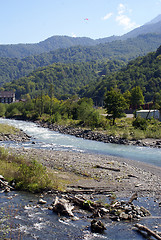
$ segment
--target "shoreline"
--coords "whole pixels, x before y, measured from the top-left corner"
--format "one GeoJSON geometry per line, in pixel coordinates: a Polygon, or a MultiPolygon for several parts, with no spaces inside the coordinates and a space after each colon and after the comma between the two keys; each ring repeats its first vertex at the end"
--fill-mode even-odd
{"type": "Polygon", "coordinates": [[[98,131],[93,131],[89,129],[75,128],[76,127],[57,125],[59,124],[51,124],[47,122],[36,121],[34,122],[42,127],[47,128],[48,128],[51,130],[64,134],[72,135],[76,137],[90,140],[103,142],[106,143],[111,143],[125,145],[131,145],[144,147],[161,148],[161,139],[155,139],[151,138],[136,140],[130,140],[123,138],[116,137],[102,133],[101,133],[98,131]]]}

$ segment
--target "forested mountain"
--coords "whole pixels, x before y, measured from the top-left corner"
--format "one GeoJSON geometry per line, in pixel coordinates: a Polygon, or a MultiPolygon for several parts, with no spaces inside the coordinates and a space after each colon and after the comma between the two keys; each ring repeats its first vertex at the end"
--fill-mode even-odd
{"type": "Polygon", "coordinates": [[[145,97],[146,102],[155,100],[156,99],[161,99],[161,45],[156,52],[149,53],[143,57],[139,57],[134,60],[130,61],[126,66],[124,62],[118,61],[109,61],[105,62],[95,61],[85,63],[71,64],[64,64],[56,63],[46,67],[36,70],[27,77],[21,78],[10,83],[5,84],[5,90],[15,90],[17,97],[22,97],[22,95],[29,93],[31,97],[40,94],[43,88],[43,92],[48,94],[52,85],[54,90],[54,94],[57,98],[62,99],[72,95],[77,94],[81,97],[88,97],[93,99],[95,103],[102,104],[105,92],[113,87],[116,87],[120,89],[122,93],[131,90],[133,87],[140,86],[145,97]]]}
{"type": "Polygon", "coordinates": [[[46,67],[40,68],[33,72],[27,77],[24,77],[4,85],[5,90],[14,90],[16,93],[16,98],[22,98],[24,94],[28,94],[32,97],[39,96],[43,90],[43,94],[49,94],[52,86],[54,96],[60,99],[66,98],[79,92],[80,88],[88,84],[91,85],[95,84],[99,78],[103,75],[109,74],[116,71],[126,64],[121,61],[106,61],[108,62],[93,61],[93,62],[74,64],[67,64],[55,63],[51,65],[46,67]]]}
{"type": "Polygon", "coordinates": [[[152,33],[157,34],[161,34],[161,15],[158,16],[158,17],[154,19],[150,22],[140,27],[133,30],[128,33],[121,36],[114,36],[103,38],[97,39],[95,40],[90,38],[84,37],[80,37],[58,36],[53,36],[45,40],[38,43],[28,44],[18,44],[0,45],[0,57],[11,58],[20,58],[20,59],[24,58],[28,56],[38,55],[42,53],[53,51],[57,49],[67,48],[75,46],[93,46],[97,45],[101,43],[107,43],[112,42],[118,40],[126,40],[129,38],[135,38],[140,35],[144,34],[152,33]]]}
{"type": "Polygon", "coordinates": [[[42,53],[47,52],[53,51],[57,49],[64,48],[68,48],[74,46],[89,46],[96,45],[95,40],[88,38],[84,37],[78,38],[79,37],[73,38],[75,37],[61,36],[54,36],[38,43],[30,44],[18,44],[4,45],[0,45],[0,57],[13,58],[19,58],[21,59],[26,57],[29,56],[37,55],[42,53]]]}
{"type": "Polygon", "coordinates": [[[93,98],[95,102],[101,104],[104,98],[104,95],[106,91],[111,89],[112,87],[116,87],[120,89],[122,93],[132,89],[133,87],[140,86],[143,91],[145,98],[145,102],[152,101],[156,101],[157,99],[161,100],[161,45],[156,52],[150,53],[143,57],[139,57],[129,62],[126,67],[124,67],[116,73],[106,76],[99,80],[99,82],[93,86],[86,86],[79,92],[80,96],[85,97],[89,97],[93,98]]]}
{"type": "Polygon", "coordinates": [[[40,67],[47,66],[51,64],[60,62],[61,63],[73,63],[94,61],[99,60],[100,61],[115,60],[113,59],[124,61],[126,62],[139,56],[143,56],[149,52],[154,51],[159,47],[161,38],[161,34],[147,34],[145,35],[141,35],[135,38],[129,39],[125,41],[115,41],[108,43],[104,44],[100,44],[96,46],[83,47],[79,46],[65,49],[59,49],[50,52],[28,57],[21,59],[0,58],[0,85],[6,82],[9,82],[27,75],[34,70],[40,67]]]}

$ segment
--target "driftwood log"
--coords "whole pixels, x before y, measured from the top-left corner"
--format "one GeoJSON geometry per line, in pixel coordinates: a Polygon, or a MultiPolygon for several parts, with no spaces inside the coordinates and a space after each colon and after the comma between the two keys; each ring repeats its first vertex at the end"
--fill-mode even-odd
{"type": "Polygon", "coordinates": [[[97,165],[94,167],[104,169],[112,171],[120,172],[120,169],[118,168],[106,167],[98,165],[97,165]]]}
{"type": "Polygon", "coordinates": [[[136,194],[135,192],[131,197],[128,202],[128,204],[130,204],[135,200],[137,200],[138,196],[137,192],[136,194]]]}
{"type": "Polygon", "coordinates": [[[6,183],[6,182],[0,179],[0,184],[4,186],[5,187],[7,187],[13,190],[14,188],[6,183]]]}
{"type": "Polygon", "coordinates": [[[148,227],[145,226],[137,223],[136,225],[135,223],[135,227],[136,227],[138,231],[142,233],[142,231],[146,232],[148,235],[152,236],[158,240],[161,240],[161,236],[156,233],[148,228],[148,227]]]}

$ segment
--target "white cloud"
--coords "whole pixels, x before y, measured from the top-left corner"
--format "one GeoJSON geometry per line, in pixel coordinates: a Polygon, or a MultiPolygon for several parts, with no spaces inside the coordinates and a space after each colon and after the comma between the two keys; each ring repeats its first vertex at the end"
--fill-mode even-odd
{"type": "Polygon", "coordinates": [[[128,16],[124,15],[119,15],[116,17],[116,21],[120,24],[119,25],[123,26],[125,30],[130,29],[136,27],[136,23],[131,21],[131,20],[128,16]]]}
{"type": "Polygon", "coordinates": [[[121,15],[125,12],[126,9],[125,4],[124,6],[121,2],[118,7],[118,14],[121,15]]]}
{"type": "Polygon", "coordinates": [[[106,20],[110,18],[113,14],[111,11],[110,13],[106,14],[102,19],[102,20],[106,20]]]}
{"type": "Polygon", "coordinates": [[[116,17],[116,22],[118,22],[118,23],[121,27],[122,25],[125,30],[131,29],[137,27],[136,23],[131,20],[130,17],[127,16],[127,12],[128,13],[132,12],[132,10],[127,8],[124,4],[120,3],[118,6],[118,15],[116,17]]]}

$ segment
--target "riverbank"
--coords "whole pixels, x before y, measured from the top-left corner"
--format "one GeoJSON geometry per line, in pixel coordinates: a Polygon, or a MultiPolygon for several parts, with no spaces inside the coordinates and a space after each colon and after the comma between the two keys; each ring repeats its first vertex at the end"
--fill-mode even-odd
{"type": "Polygon", "coordinates": [[[72,135],[76,137],[82,138],[90,140],[98,141],[106,143],[122,144],[126,145],[130,145],[148,147],[161,148],[161,139],[157,139],[149,138],[137,140],[129,140],[125,138],[116,137],[114,136],[108,135],[102,132],[96,131],[92,131],[88,129],[77,128],[70,126],[64,126],[56,124],[51,124],[47,122],[37,121],[34,122],[36,123],[42,127],[46,128],[50,128],[49,129],[63,134],[67,134],[72,135]]]}
{"type": "MultiPolygon", "coordinates": [[[[118,194],[130,195],[134,192],[139,192],[140,194],[153,195],[159,196],[159,192],[161,188],[160,184],[161,182],[161,168],[153,166],[143,163],[112,156],[108,156],[93,154],[88,154],[77,152],[72,152],[58,151],[38,149],[33,149],[31,145],[31,149],[21,148],[14,148],[9,150],[19,155],[24,155],[31,160],[32,158],[36,160],[40,163],[47,167],[49,171],[53,171],[57,179],[55,180],[58,182],[62,180],[64,187],[62,188],[67,190],[65,191],[78,192],[99,192],[103,193],[110,192],[114,192],[118,194]]],[[[22,131],[18,131],[18,136],[19,141],[25,141],[30,140],[30,136],[29,136],[22,131]]],[[[17,141],[17,135],[11,137],[11,134],[8,134],[6,139],[5,133],[4,135],[3,141],[7,140],[17,141]]],[[[143,150],[146,151],[146,146],[143,150]]],[[[87,136],[89,134],[86,132],[87,136]]]]}
{"type": "Polygon", "coordinates": [[[25,157],[30,158],[34,158],[45,166],[49,169],[52,169],[56,175],[55,175],[57,179],[62,178],[66,187],[66,192],[75,193],[82,193],[91,194],[95,193],[100,194],[105,194],[113,192],[116,196],[123,197],[129,197],[136,192],[140,196],[146,196],[158,198],[160,201],[161,179],[161,168],[139,162],[112,156],[106,156],[93,154],[77,153],[73,152],[57,151],[37,149],[13,148],[9,151],[15,154],[27,156],[25,157]]]}
{"type": "Polygon", "coordinates": [[[30,140],[32,138],[29,136],[24,132],[22,131],[24,130],[17,130],[19,131],[15,131],[14,133],[5,133],[1,132],[0,135],[0,141],[9,141],[22,142],[26,142],[30,140]]]}

